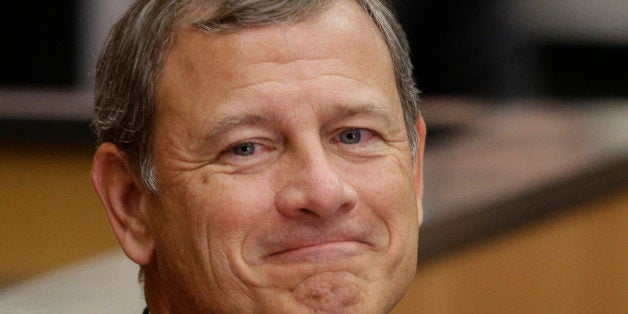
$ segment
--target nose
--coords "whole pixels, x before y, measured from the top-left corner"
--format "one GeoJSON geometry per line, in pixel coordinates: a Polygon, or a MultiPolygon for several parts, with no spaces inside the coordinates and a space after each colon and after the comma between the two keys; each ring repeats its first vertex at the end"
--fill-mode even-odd
{"type": "Polygon", "coordinates": [[[319,146],[292,154],[286,161],[283,175],[283,185],[276,195],[275,204],[277,209],[282,215],[292,218],[312,218],[325,219],[350,211],[356,206],[358,197],[354,188],[344,180],[338,171],[339,167],[332,164],[323,149],[319,146]]]}

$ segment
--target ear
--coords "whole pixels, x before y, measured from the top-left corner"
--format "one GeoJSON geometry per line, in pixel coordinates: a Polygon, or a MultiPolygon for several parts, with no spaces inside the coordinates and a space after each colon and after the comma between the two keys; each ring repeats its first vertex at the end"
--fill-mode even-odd
{"type": "Polygon", "coordinates": [[[422,198],[423,194],[423,161],[425,145],[426,135],[427,134],[426,125],[422,116],[419,116],[416,122],[416,127],[418,135],[417,151],[415,159],[414,170],[414,174],[415,184],[417,196],[417,207],[419,211],[418,216],[419,221],[419,225],[421,225],[423,220],[422,198]]]}
{"type": "Polygon", "coordinates": [[[103,143],[96,151],[92,165],[91,176],[92,183],[105,208],[106,212],[114,233],[123,250],[129,258],[138,264],[145,265],[149,263],[153,255],[154,243],[150,230],[147,205],[149,193],[140,186],[132,174],[126,154],[115,145],[111,143],[103,143]]]}

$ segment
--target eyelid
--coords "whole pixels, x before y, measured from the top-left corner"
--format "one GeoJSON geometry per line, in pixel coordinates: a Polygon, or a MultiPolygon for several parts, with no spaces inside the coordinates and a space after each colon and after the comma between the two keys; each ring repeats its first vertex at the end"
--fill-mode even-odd
{"type": "MultiPolygon", "coordinates": [[[[263,144],[256,140],[243,140],[245,141],[240,141],[236,143],[228,145],[227,147],[220,152],[220,154],[231,153],[233,153],[233,149],[241,145],[248,144],[253,144],[257,147],[256,148],[260,146],[267,146],[263,144]]],[[[242,157],[244,156],[240,156],[238,157],[242,157]]]]}
{"type": "Polygon", "coordinates": [[[261,126],[249,126],[247,127],[238,127],[224,132],[220,137],[215,139],[215,140],[209,144],[216,147],[219,154],[223,154],[229,151],[236,146],[248,143],[253,143],[270,147],[280,145],[283,140],[283,136],[276,130],[261,126]]]}
{"type": "Polygon", "coordinates": [[[242,172],[244,173],[258,169],[257,167],[270,161],[275,154],[273,153],[279,148],[272,140],[261,138],[249,138],[230,144],[219,153],[215,160],[216,163],[231,167],[233,167],[234,172],[242,172]],[[239,145],[247,144],[250,143],[255,144],[255,149],[252,155],[245,156],[236,154],[232,151],[239,145]]]}

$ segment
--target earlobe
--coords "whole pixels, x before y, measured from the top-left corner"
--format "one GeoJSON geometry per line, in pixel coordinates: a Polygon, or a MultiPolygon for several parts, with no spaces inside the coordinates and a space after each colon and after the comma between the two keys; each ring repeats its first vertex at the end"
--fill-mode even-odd
{"type": "Polygon", "coordinates": [[[92,183],[105,208],[109,220],[115,235],[127,256],[135,262],[141,265],[149,264],[153,254],[153,239],[150,230],[147,207],[148,193],[141,188],[132,175],[126,155],[115,145],[111,143],[102,143],[96,152],[92,163],[91,177],[92,183]]]}

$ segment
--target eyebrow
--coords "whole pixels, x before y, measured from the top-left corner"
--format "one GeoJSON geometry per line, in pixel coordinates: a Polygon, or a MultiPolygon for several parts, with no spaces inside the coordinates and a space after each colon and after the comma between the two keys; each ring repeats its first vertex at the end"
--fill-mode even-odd
{"type": "Polygon", "coordinates": [[[373,104],[346,105],[346,104],[337,104],[333,106],[331,110],[336,116],[343,117],[361,115],[367,115],[371,114],[377,117],[377,119],[383,121],[387,127],[391,127],[393,125],[392,121],[390,117],[390,109],[388,108],[377,106],[373,104]]]}
{"type": "MultiPolygon", "coordinates": [[[[387,128],[397,131],[399,128],[395,126],[390,117],[390,109],[372,104],[361,104],[357,105],[341,104],[334,104],[318,111],[323,114],[331,116],[335,119],[340,118],[361,115],[374,115],[376,119],[382,121],[387,128]]],[[[210,141],[214,139],[224,132],[231,129],[243,126],[267,124],[280,119],[283,114],[282,112],[278,117],[276,112],[262,115],[258,114],[244,114],[231,116],[227,116],[217,120],[204,138],[210,141]]]]}
{"type": "Polygon", "coordinates": [[[233,128],[242,126],[251,125],[256,125],[268,123],[273,119],[268,115],[248,114],[242,114],[244,115],[228,116],[218,120],[211,128],[209,133],[204,137],[209,140],[214,139],[224,132],[233,128]]]}

